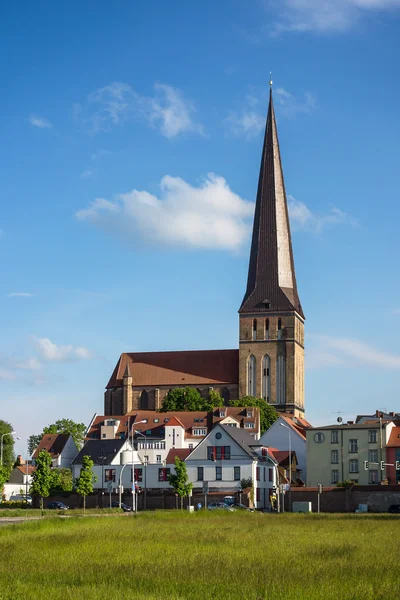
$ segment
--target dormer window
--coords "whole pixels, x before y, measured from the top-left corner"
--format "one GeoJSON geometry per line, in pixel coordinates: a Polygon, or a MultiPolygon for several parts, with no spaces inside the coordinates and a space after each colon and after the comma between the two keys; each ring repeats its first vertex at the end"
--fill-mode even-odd
{"type": "Polygon", "coordinates": [[[164,421],[164,423],[168,423],[170,419],[169,418],[165,418],[164,421]]]}

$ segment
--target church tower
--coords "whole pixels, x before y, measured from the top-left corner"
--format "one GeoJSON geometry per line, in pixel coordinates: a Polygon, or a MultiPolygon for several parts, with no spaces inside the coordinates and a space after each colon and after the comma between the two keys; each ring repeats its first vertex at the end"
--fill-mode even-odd
{"type": "Polygon", "coordinates": [[[258,186],[248,274],[247,288],[239,312],[239,397],[249,395],[263,398],[281,412],[287,412],[299,417],[304,416],[304,316],[297,290],[287,204],[271,87],[269,104],[258,186]]]}

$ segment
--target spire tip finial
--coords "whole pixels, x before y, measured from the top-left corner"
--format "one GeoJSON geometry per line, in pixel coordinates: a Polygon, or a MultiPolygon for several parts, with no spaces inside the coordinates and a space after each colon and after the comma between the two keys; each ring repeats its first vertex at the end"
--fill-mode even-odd
{"type": "Polygon", "coordinates": [[[270,70],[270,75],[269,84],[272,89],[273,82],[272,77],[272,73],[270,70]]]}

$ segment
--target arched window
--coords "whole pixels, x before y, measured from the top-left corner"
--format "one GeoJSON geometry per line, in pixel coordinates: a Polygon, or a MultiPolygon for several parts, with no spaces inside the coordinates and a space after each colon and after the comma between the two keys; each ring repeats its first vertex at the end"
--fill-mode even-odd
{"type": "Polygon", "coordinates": [[[141,393],[140,400],[140,409],[147,410],[148,408],[148,392],[145,390],[144,389],[141,393]]]}
{"type": "Polygon", "coordinates": [[[254,342],[257,338],[257,319],[255,319],[254,318],[253,323],[252,339],[254,342]]]}
{"type": "Polygon", "coordinates": [[[228,388],[226,387],[225,386],[222,390],[222,395],[221,393],[224,403],[225,407],[226,406],[229,404],[230,398],[230,392],[228,388]]]}
{"type": "Polygon", "coordinates": [[[281,339],[282,335],[282,325],[281,318],[278,318],[277,333],[277,338],[280,339],[281,339]]]}
{"type": "Polygon", "coordinates": [[[271,363],[269,355],[265,355],[263,358],[263,363],[262,367],[263,369],[262,374],[263,372],[262,379],[262,395],[263,399],[269,402],[271,397],[270,382],[271,382],[270,365],[271,363]]]}
{"type": "Polygon", "coordinates": [[[248,359],[247,370],[247,395],[252,396],[256,396],[256,359],[254,355],[250,355],[248,359]]]}
{"type": "Polygon", "coordinates": [[[269,320],[267,317],[265,320],[265,340],[268,340],[269,338],[269,320]]]}
{"type": "Polygon", "coordinates": [[[276,371],[276,402],[279,404],[285,404],[286,400],[286,379],[285,358],[282,354],[277,356],[276,371]]]}

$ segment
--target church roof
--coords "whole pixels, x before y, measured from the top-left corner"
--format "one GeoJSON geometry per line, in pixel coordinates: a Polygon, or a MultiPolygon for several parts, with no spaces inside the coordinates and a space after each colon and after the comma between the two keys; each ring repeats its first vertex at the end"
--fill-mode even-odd
{"type": "Polygon", "coordinates": [[[132,385],[137,387],[156,386],[192,386],[210,384],[237,384],[239,377],[239,352],[236,348],[224,350],[208,350],[159,352],[122,353],[112,375],[106,387],[109,388],[122,386],[124,374],[128,365],[132,378],[132,385]]]}
{"type": "Polygon", "coordinates": [[[246,292],[239,313],[248,313],[272,311],[296,311],[304,318],[303,312],[297,290],[286,195],[271,88],[257,194],[246,292]]]}

